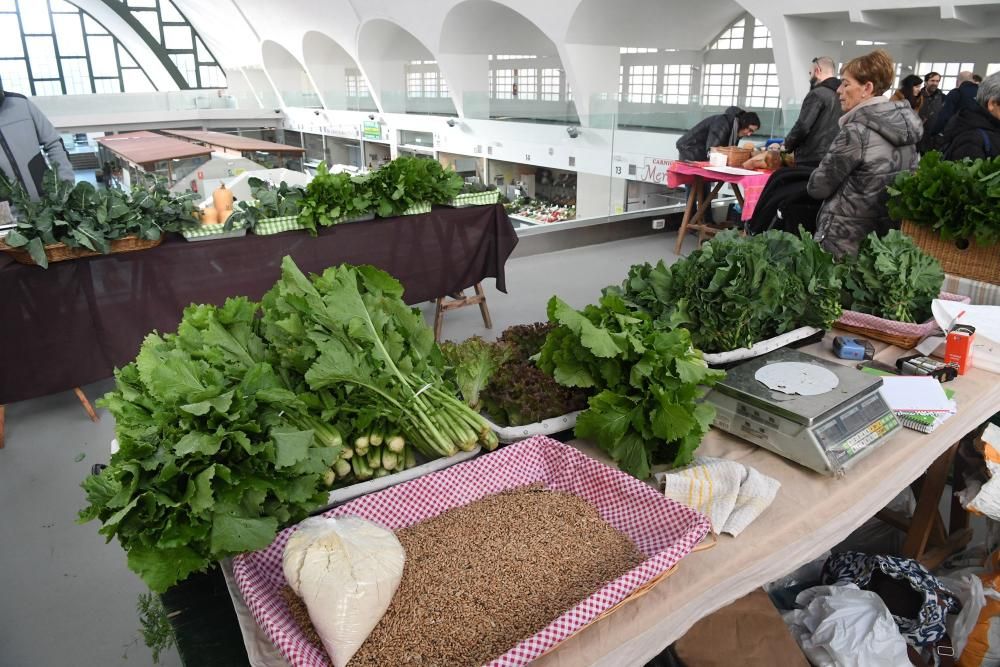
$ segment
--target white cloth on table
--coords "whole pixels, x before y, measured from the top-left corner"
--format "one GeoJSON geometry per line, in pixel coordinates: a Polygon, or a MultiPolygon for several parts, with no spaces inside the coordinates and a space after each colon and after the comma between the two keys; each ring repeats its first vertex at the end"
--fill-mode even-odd
{"type": "Polygon", "coordinates": [[[708,457],[696,457],[690,466],[676,471],[656,473],[656,477],[667,497],[690,507],[706,515],[710,520],[715,533],[727,533],[736,537],[772,503],[781,485],[778,481],[759,472],[753,468],[734,461],[708,457]]]}

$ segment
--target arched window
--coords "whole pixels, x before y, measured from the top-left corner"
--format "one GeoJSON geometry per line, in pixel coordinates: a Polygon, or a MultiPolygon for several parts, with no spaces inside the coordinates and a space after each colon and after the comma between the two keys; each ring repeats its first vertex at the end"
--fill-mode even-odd
{"type": "MultiPolygon", "coordinates": [[[[67,0],[0,0],[0,72],[5,90],[31,95],[48,95],[155,91],[156,87],[129,50],[99,22],[88,13],[67,0]]],[[[225,74],[190,25],[169,0],[105,0],[106,4],[128,22],[168,67],[178,73],[175,77],[179,88],[225,87],[225,74]]]]}
{"type": "Polygon", "coordinates": [[[773,38],[768,28],[758,19],[749,14],[744,14],[737,19],[709,45],[701,83],[703,105],[724,107],[732,105],[741,105],[747,108],[780,108],[781,104],[777,71],[773,56],[773,38]]]}

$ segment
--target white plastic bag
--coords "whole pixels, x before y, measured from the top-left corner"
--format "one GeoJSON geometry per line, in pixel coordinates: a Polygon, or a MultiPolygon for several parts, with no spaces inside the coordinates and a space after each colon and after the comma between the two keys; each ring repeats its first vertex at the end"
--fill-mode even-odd
{"type": "Polygon", "coordinates": [[[387,609],[401,581],[405,557],[404,550],[392,531],[357,517],[328,518],[312,517],[303,521],[286,545],[283,556],[283,569],[286,581],[305,604],[314,627],[335,667],[344,667],[370,634],[387,609]]]}
{"type": "Polygon", "coordinates": [[[783,618],[811,663],[819,667],[910,667],[906,644],[885,604],[876,593],[859,590],[853,583],[839,586],[818,586],[801,592],[795,601],[801,608],[784,614],[783,618]]]}

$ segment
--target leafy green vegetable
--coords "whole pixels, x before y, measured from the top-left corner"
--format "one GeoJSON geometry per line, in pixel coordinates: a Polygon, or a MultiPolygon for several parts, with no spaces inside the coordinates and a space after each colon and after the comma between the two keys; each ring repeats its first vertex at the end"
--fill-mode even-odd
{"type": "Polygon", "coordinates": [[[322,480],[340,453],[315,438],[313,430],[299,427],[308,412],[275,369],[259,330],[256,303],[243,298],[227,300],[224,306],[188,306],[176,334],[148,335],[135,361],[115,372],[116,388],[98,402],[114,416],[119,447],[106,469],[83,482],[89,506],[80,512],[81,522],[98,519],[108,540],[116,536],[128,555],[128,564],[154,591],[161,592],[196,571],[203,571],[219,558],[268,546],[281,526],[300,520],[327,500],[322,480]]]}
{"type": "Polygon", "coordinates": [[[399,157],[384,165],[371,174],[373,205],[377,214],[383,218],[401,214],[412,206],[429,203],[434,204],[448,204],[462,190],[463,180],[453,171],[445,169],[437,160],[416,158],[403,156],[399,157]]]}
{"type": "Polygon", "coordinates": [[[944,160],[939,152],[933,151],[922,157],[917,171],[900,173],[889,188],[888,211],[894,219],[911,221],[916,224],[932,228],[947,240],[974,240],[977,245],[988,246],[1000,243],[1000,158],[954,161],[944,160]]]}
{"type": "Polygon", "coordinates": [[[330,226],[366,215],[372,210],[372,190],[369,175],[352,176],[347,173],[330,174],[324,161],[319,166],[316,174],[306,188],[299,215],[299,222],[315,235],[319,226],[330,226]]]}
{"type": "Polygon", "coordinates": [[[460,343],[446,342],[439,346],[446,361],[454,370],[454,375],[460,394],[470,408],[476,411],[480,410],[480,394],[490,381],[495,372],[509,359],[511,353],[508,347],[504,345],[485,341],[480,336],[474,336],[460,343]]]}
{"type": "Polygon", "coordinates": [[[844,267],[844,306],[849,309],[901,322],[923,322],[931,317],[931,303],[940,293],[944,280],[944,273],[938,261],[921,250],[909,236],[897,230],[892,230],[881,239],[874,233],[870,234],[861,245],[857,258],[848,260],[844,267]]]}
{"type": "MultiPolygon", "coordinates": [[[[470,450],[478,443],[490,449],[496,446],[496,438],[483,419],[455,397],[455,390],[441,378],[443,359],[420,312],[406,305],[402,300],[403,288],[393,277],[371,266],[342,266],[329,268],[321,275],[307,278],[287,256],[283,261],[281,279],[263,299],[265,336],[276,352],[286,373],[303,378],[311,391],[332,390],[362,418],[369,421],[384,419],[399,426],[403,437],[427,457],[450,456],[459,449],[470,450]]],[[[371,467],[351,460],[363,474],[371,467]]],[[[371,438],[362,443],[366,448],[371,438]]]]}
{"type": "Polygon", "coordinates": [[[176,196],[169,192],[164,182],[151,176],[136,184],[130,195],[116,189],[98,189],[88,182],[72,183],[59,179],[57,171],[51,168],[43,176],[41,198],[33,202],[19,184],[12,184],[0,173],[0,199],[10,199],[17,215],[17,224],[4,240],[9,246],[26,248],[37,265],[48,268],[43,246],[58,243],[106,254],[111,251],[111,241],[129,236],[152,240],[158,239],[164,231],[176,231],[184,227],[195,225],[193,195],[176,196]]]}
{"type": "Polygon", "coordinates": [[[305,193],[303,188],[288,185],[284,180],[276,188],[266,181],[252,176],[248,181],[251,192],[251,199],[237,202],[235,209],[225,222],[228,230],[238,223],[252,230],[261,220],[280,217],[299,216],[301,209],[302,201],[305,193]]]}
{"type": "Polygon", "coordinates": [[[563,415],[586,408],[589,391],[561,386],[548,374],[539,369],[533,362],[522,360],[512,360],[502,365],[493,375],[481,395],[483,404],[490,417],[499,425],[521,425],[539,422],[545,419],[563,415]]]}
{"type": "Polygon", "coordinates": [[[664,327],[680,326],[689,329],[695,347],[708,352],[727,351],[744,347],[802,326],[829,328],[841,313],[840,298],[841,282],[832,256],[826,252],[804,231],[798,236],[775,230],[758,236],[742,237],[733,231],[721,233],[688,256],[667,267],[661,261],[655,266],[645,264],[633,266],[621,288],[608,288],[607,293],[619,294],[634,308],[648,313],[664,327]]]}
{"type": "Polygon", "coordinates": [[[630,308],[620,296],[608,292],[597,303],[578,312],[555,296],[548,304],[549,320],[559,324],[548,336],[539,356],[538,366],[564,386],[593,390],[598,393],[589,399],[587,409],[579,416],[575,432],[578,437],[592,439],[614,459],[622,469],[641,479],[648,477],[653,463],[688,464],[714,417],[714,409],[700,401],[708,388],[724,376],[723,372],[708,368],[699,351],[692,347],[691,336],[686,329],[666,330],[655,322],[650,314],[630,308]]]}
{"type": "Polygon", "coordinates": [[[498,341],[505,344],[510,348],[513,360],[522,361],[527,361],[539,353],[549,333],[555,328],[555,324],[549,322],[510,326],[499,335],[498,341]]]}

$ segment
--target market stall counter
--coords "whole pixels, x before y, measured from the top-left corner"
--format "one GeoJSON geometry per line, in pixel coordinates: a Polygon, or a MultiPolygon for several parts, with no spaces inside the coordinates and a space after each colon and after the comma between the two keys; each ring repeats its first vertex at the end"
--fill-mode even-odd
{"type": "Polygon", "coordinates": [[[506,291],[504,267],[518,239],[502,205],[456,209],[436,207],[431,213],[340,225],[322,230],[316,239],[303,232],[215,240],[192,244],[174,236],[151,250],[86,258],[52,264],[48,269],[0,261],[0,347],[6,354],[0,381],[0,404],[35,398],[110,377],[114,368],[132,361],[144,337],[151,331],[174,331],[185,307],[192,303],[220,304],[228,297],[242,295],[258,300],[277,278],[282,257],[289,254],[305,272],[317,272],[339,263],[370,264],[389,272],[403,283],[407,303],[414,304],[461,291],[493,276],[500,291],[506,291]]]}
{"type": "MultiPolygon", "coordinates": [[[[1000,384],[994,374],[975,369],[951,383],[959,411],[929,435],[905,428],[841,476],[823,476],[714,428],[699,447],[697,454],[737,461],[779,481],[782,485],[772,505],[737,538],[722,534],[714,548],[687,555],[680,562],[678,571],[640,597],[625,604],[613,614],[601,618],[532,663],[544,667],[643,665],[680,637],[700,619],[824,554],[884,507],[907,486],[948,457],[953,445],[1000,409],[1000,384]]],[[[230,571],[228,579],[251,663],[258,667],[278,667],[287,663],[256,624],[240,597],[230,571]]],[[[833,337],[841,332],[833,331],[822,341],[802,350],[846,365],[854,362],[835,360],[830,352],[833,337]]],[[[575,439],[570,444],[592,457],[610,464],[608,457],[592,443],[575,439]]],[[[904,352],[899,348],[876,342],[878,360],[889,364],[904,352]]],[[[930,503],[937,508],[937,498],[922,498],[917,505],[930,503]]]]}

